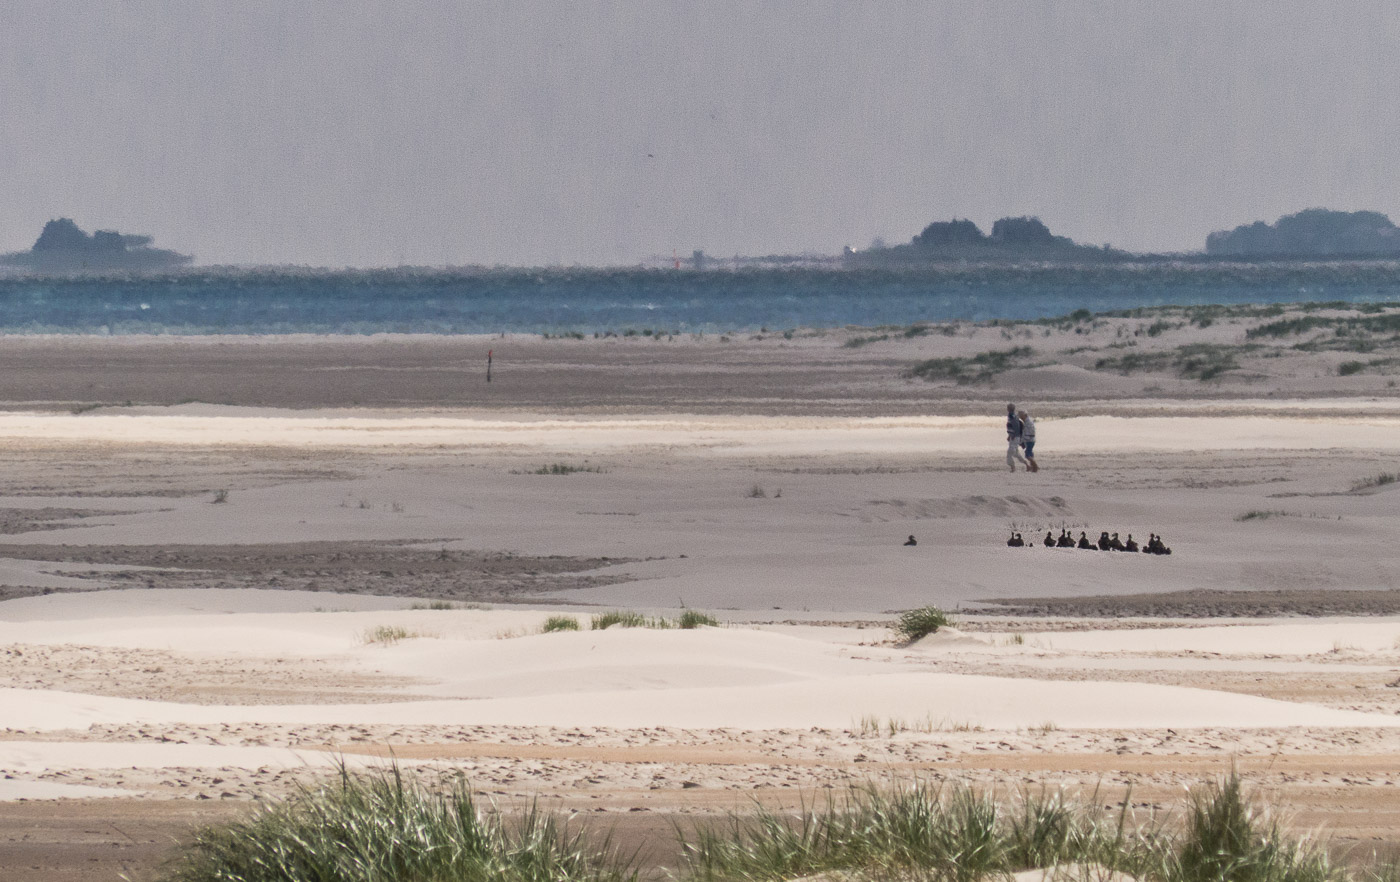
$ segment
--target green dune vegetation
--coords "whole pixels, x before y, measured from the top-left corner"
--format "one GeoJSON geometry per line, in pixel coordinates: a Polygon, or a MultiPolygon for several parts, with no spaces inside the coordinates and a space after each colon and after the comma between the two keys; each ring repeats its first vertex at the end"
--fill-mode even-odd
{"type": "MultiPolygon", "coordinates": [[[[1368,854],[1334,852],[1327,841],[1285,833],[1279,818],[1256,800],[1236,775],[1197,787],[1179,809],[1160,814],[1135,813],[1127,802],[1107,811],[1095,793],[1079,803],[1054,790],[1006,794],[920,782],[856,788],[795,813],[763,810],[675,828],[677,863],[657,878],[714,882],[725,880],[937,880],[951,882],[1003,879],[1023,870],[1057,867],[1065,879],[1128,878],[1159,882],[1388,882],[1400,879],[1400,867],[1368,854]]],[[[395,769],[360,775],[343,772],[331,785],[257,807],[241,820],[198,831],[162,876],[163,882],[551,882],[635,880],[645,877],[605,831],[576,825],[535,808],[503,816],[478,803],[465,782],[437,791],[395,769]]]]}

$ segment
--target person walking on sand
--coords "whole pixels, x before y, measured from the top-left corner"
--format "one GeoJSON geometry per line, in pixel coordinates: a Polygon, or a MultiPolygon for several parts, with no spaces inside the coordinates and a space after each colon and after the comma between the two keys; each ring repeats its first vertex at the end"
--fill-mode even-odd
{"type": "Polygon", "coordinates": [[[1016,472],[1016,462],[1018,461],[1030,470],[1026,460],[1020,450],[1023,426],[1021,420],[1018,416],[1014,404],[1008,404],[1006,426],[1008,446],[1006,458],[1007,464],[1011,472],[1016,472]]]}
{"type": "Polygon", "coordinates": [[[1039,468],[1034,457],[1034,448],[1036,439],[1035,432],[1035,424],[1026,410],[1020,410],[1017,415],[1022,424],[1021,441],[1028,472],[1038,472],[1039,468]]]}

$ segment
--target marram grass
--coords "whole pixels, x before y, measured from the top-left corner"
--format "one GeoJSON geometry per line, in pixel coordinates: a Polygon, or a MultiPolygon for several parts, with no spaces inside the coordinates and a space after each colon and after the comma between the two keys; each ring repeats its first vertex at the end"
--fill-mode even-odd
{"type": "Polygon", "coordinates": [[[618,882],[637,878],[606,837],[592,838],[582,829],[570,830],[553,816],[535,810],[507,819],[480,811],[464,783],[445,791],[432,791],[395,770],[356,776],[343,769],[337,784],[318,790],[304,790],[291,799],[261,807],[241,821],[200,831],[162,877],[167,882],[495,882],[618,882]]]}
{"type": "Polygon", "coordinates": [[[945,611],[935,606],[926,606],[903,613],[892,628],[903,641],[910,642],[936,632],[941,628],[952,626],[952,621],[945,611]]]}
{"type": "Polygon", "coordinates": [[[732,816],[726,825],[681,830],[686,859],[682,880],[789,880],[807,877],[858,882],[893,880],[936,880],[940,882],[1002,881],[1023,870],[1062,867],[1069,880],[1108,878],[1112,872],[1147,882],[1394,882],[1400,875],[1394,865],[1371,862],[1349,870],[1331,861],[1325,843],[1287,835],[1245,792],[1238,777],[1196,788],[1182,817],[1134,817],[1126,807],[1108,815],[1098,811],[1097,793],[1082,803],[1070,803],[1057,792],[1023,793],[1005,800],[971,788],[917,784],[885,789],[865,787],[794,815],[759,809],[747,816],[732,816]]]}
{"type": "MultiPolygon", "coordinates": [[[[929,879],[938,882],[1001,882],[1019,871],[1060,866],[1066,879],[1103,879],[1114,873],[1146,882],[1398,882],[1398,866],[1364,859],[1333,863],[1325,842],[1290,836],[1247,792],[1235,776],[1195,789],[1183,811],[1139,816],[1126,807],[1105,813],[1098,792],[1077,803],[1054,791],[1024,792],[1007,797],[967,787],[914,783],[890,787],[864,786],[795,813],[759,809],[721,821],[675,827],[683,862],[664,875],[679,882],[819,878],[858,882],[929,879]]],[[[506,818],[479,810],[465,784],[435,791],[405,777],[396,769],[354,776],[343,769],[335,784],[254,809],[244,820],[200,831],[162,876],[163,882],[550,882],[638,880],[637,872],[606,836],[571,828],[537,809],[506,818]]]]}
{"type": "Polygon", "coordinates": [[[644,628],[664,630],[673,629],[693,629],[704,626],[717,627],[721,624],[713,616],[698,610],[684,609],[679,617],[673,620],[662,617],[650,617],[632,610],[615,610],[593,615],[590,624],[591,630],[602,630],[610,627],[631,628],[644,628]]]}

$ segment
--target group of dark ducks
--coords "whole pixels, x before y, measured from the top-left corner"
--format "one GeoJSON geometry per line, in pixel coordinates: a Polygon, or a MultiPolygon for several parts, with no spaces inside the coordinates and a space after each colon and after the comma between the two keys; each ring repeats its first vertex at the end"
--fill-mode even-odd
{"type": "MultiPolygon", "coordinates": [[[[1120,541],[1118,533],[1101,532],[1100,536],[1096,543],[1089,540],[1086,533],[1081,531],[1077,542],[1068,530],[1063,530],[1057,539],[1051,531],[1047,531],[1042,545],[1047,548],[1076,548],[1086,550],[1137,552],[1161,555],[1170,555],[1172,551],[1157,534],[1153,533],[1146,544],[1141,546],[1128,534],[1126,541],[1120,541]]],[[[1019,532],[1013,532],[1006,544],[1010,547],[1034,547],[1034,541],[1026,543],[1019,532]]]]}

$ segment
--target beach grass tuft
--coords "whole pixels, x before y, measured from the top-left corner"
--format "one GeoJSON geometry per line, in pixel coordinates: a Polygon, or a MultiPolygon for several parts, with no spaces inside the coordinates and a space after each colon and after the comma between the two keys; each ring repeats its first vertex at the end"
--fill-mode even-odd
{"type": "Polygon", "coordinates": [[[693,629],[701,627],[719,627],[719,621],[709,614],[697,610],[685,609],[677,619],[677,627],[681,629],[693,629]]]}
{"type": "Polygon", "coordinates": [[[166,882],[359,882],[363,880],[404,880],[414,882],[445,880],[499,880],[503,882],[576,882],[621,882],[638,878],[607,837],[595,838],[534,807],[511,819],[480,809],[464,781],[445,791],[431,791],[395,769],[368,775],[351,775],[343,767],[338,783],[319,790],[302,790],[288,800],[261,805],[239,821],[198,831],[161,878],[166,882]]]}
{"type": "MultiPolygon", "coordinates": [[[[1397,866],[1352,855],[1347,866],[1333,863],[1327,841],[1290,835],[1234,774],[1191,790],[1184,811],[1139,816],[1126,798],[1111,810],[1097,791],[1075,802],[1053,789],[1022,790],[1003,797],[991,789],[913,781],[884,786],[865,784],[790,811],[765,808],[674,827],[684,863],[668,876],[682,882],[814,878],[850,880],[922,879],[956,882],[1002,879],[1024,870],[1057,868],[1056,878],[1109,878],[1115,874],[1158,882],[1393,882],[1397,866]]],[[[317,882],[489,880],[516,882],[637,880],[638,874],[608,836],[576,827],[533,806],[510,817],[478,807],[464,779],[439,789],[427,787],[396,768],[352,775],[343,766],[337,780],[319,789],[302,788],[289,799],[260,804],[239,820],[198,830],[162,873],[161,882],[317,882]]]]}
{"type": "Polygon", "coordinates": [[[669,624],[663,619],[649,617],[637,612],[629,610],[613,610],[591,616],[590,630],[603,630],[614,626],[624,628],[668,628],[669,624]]]}
{"type": "Polygon", "coordinates": [[[721,623],[711,615],[698,610],[684,609],[676,620],[659,616],[653,617],[629,610],[615,610],[594,615],[591,620],[591,630],[602,630],[610,627],[655,629],[660,630],[683,629],[693,629],[704,626],[719,627],[721,623]]]}
{"type": "Polygon", "coordinates": [[[577,618],[573,616],[563,615],[551,615],[545,621],[541,627],[542,633],[549,633],[567,631],[578,631],[582,629],[577,618]]]}
{"type": "Polygon", "coordinates": [[[1098,811],[1098,794],[1081,803],[1069,803],[1058,790],[1023,791],[1006,800],[966,786],[944,787],[922,783],[878,789],[872,786],[855,789],[843,799],[830,798],[822,808],[805,806],[795,817],[762,810],[747,818],[732,816],[726,824],[697,829],[685,844],[690,878],[698,880],[826,878],[852,880],[923,879],[957,882],[1004,878],[1027,869],[1059,868],[1059,878],[1110,878],[1114,873],[1154,882],[1318,882],[1391,878],[1389,864],[1349,874],[1332,863],[1322,843],[1289,836],[1247,796],[1237,776],[1193,790],[1184,819],[1174,824],[1133,817],[1127,803],[1107,817],[1098,811]]]}
{"type": "Polygon", "coordinates": [[[996,375],[1014,367],[1028,367],[1033,365],[1028,361],[1035,353],[1030,346],[1018,346],[1010,349],[986,351],[967,358],[949,357],[929,359],[916,364],[907,371],[908,376],[932,381],[939,380],[952,380],[960,384],[967,384],[989,380],[996,375]]]}
{"type": "Polygon", "coordinates": [[[1235,516],[1234,520],[1238,522],[1242,522],[1254,520],[1266,520],[1275,517],[1287,517],[1289,513],[1282,510],[1251,510],[1235,516]]]}
{"type": "Polygon", "coordinates": [[[361,642],[370,645],[377,645],[388,646],[393,645],[403,640],[423,635],[399,625],[380,625],[364,630],[361,635],[361,642]]]}
{"type": "Polygon", "coordinates": [[[952,621],[945,611],[935,606],[926,606],[916,609],[910,610],[902,614],[893,626],[893,630],[904,642],[910,642],[936,632],[941,628],[951,626],[952,621]]]}
{"type": "Polygon", "coordinates": [[[575,465],[567,463],[555,462],[538,468],[529,473],[537,475],[566,475],[578,473],[602,473],[602,469],[596,466],[584,465],[575,465]]]}
{"type": "Polygon", "coordinates": [[[1386,486],[1400,481],[1400,473],[1391,473],[1383,472],[1371,477],[1354,482],[1351,488],[1351,492],[1356,492],[1386,486]]]}

